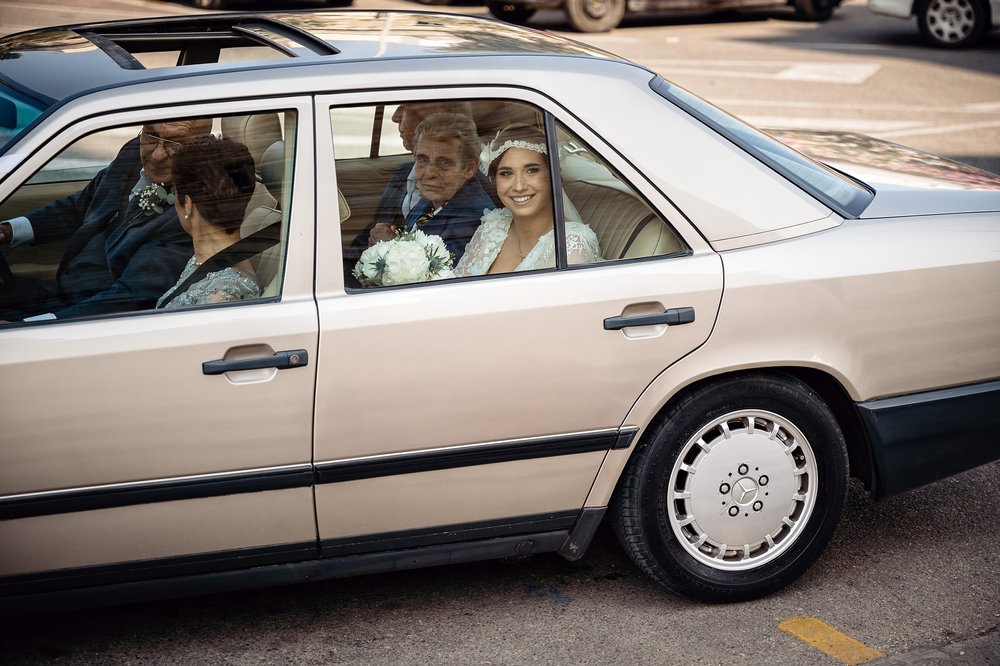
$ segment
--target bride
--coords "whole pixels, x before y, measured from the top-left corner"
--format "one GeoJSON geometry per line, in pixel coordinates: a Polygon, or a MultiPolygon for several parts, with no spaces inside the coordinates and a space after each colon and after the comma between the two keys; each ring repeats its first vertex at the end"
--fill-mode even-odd
{"type": "MultiPolygon", "coordinates": [[[[493,141],[484,149],[480,167],[494,183],[503,208],[484,211],[481,224],[473,236],[456,268],[456,276],[469,276],[555,267],[555,251],[552,189],[545,136],[539,129],[526,125],[511,125],[501,130],[493,141]]],[[[591,228],[579,220],[576,210],[567,201],[565,227],[567,262],[571,264],[601,262],[598,238],[591,228]]]]}

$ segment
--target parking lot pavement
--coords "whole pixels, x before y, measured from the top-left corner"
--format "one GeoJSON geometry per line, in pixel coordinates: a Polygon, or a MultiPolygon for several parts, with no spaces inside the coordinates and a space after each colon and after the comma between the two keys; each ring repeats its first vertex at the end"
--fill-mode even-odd
{"type": "Polygon", "coordinates": [[[964,637],[940,646],[923,647],[904,653],[868,662],[873,666],[934,666],[939,665],[960,666],[986,666],[1000,663],[1000,631],[995,625],[994,628],[969,637],[964,637]]]}

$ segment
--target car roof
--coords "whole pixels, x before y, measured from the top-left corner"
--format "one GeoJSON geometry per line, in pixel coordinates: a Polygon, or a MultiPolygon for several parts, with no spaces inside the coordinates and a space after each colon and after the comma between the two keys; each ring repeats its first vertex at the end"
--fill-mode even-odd
{"type": "Polygon", "coordinates": [[[421,12],[357,11],[303,11],[215,14],[68,25],[17,33],[0,40],[0,79],[50,106],[91,90],[122,86],[142,81],[264,67],[284,67],[307,63],[486,55],[565,56],[622,60],[601,50],[543,32],[488,19],[458,15],[421,12]],[[218,62],[220,50],[255,47],[257,55],[253,60],[218,62]],[[160,52],[179,53],[169,67],[147,67],[146,56],[160,52]]]}

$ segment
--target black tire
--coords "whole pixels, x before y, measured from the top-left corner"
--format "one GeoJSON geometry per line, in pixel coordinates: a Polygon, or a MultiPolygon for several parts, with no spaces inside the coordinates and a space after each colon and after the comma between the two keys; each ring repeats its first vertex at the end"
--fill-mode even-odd
{"type": "Polygon", "coordinates": [[[623,19],[626,7],[626,0],[565,0],[564,7],[572,27],[578,31],[587,33],[608,31],[618,27],[623,19]]]}
{"type": "Polygon", "coordinates": [[[326,0],[327,7],[338,8],[346,8],[352,6],[354,0],[326,0]]]}
{"type": "Polygon", "coordinates": [[[754,374],[707,384],[680,398],[651,429],[623,471],[611,511],[620,543],[636,564],[655,580],[674,591],[700,601],[717,602],[752,599],[776,591],[798,578],[824,552],[842,515],[847,495],[848,462],[845,441],[836,421],[819,396],[800,380],[781,374],[754,374]]]}
{"type": "Polygon", "coordinates": [[[489,12],[495,17],[512,24],[523,25],[535,14],[536,9],[512,2],[500,0],[488,0],[487,5],[489,12]]]}
{"type": "Polygon", "coordinates": [[[984,3],[979,0],[923,0],[917,4],[916,11],[918,28],[924,40],[934,46],[942,48],[967,48],[973,46],[982,40],[988,29],[988,14],[984,3]]]}
{"type": "Polygon", "coordinates": [[[796,14],[800,19],[808,21],[826,21],[831,18],[835,9],[840,4],[839,0],[794,0],[796,14]]]}

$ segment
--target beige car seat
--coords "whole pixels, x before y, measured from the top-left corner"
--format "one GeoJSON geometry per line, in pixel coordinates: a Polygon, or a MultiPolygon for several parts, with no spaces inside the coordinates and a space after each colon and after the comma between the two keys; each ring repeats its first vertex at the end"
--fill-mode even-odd
{"type": "Polygon", "coordinates": [[[583,221],[591,227],[597,236],[604,260],[613,260],[663,255],[681,251],[683,247],[675,234],[644,201],[619,189],[582,181],[564,183],[565,192],[578,210],[583,221]]]}

